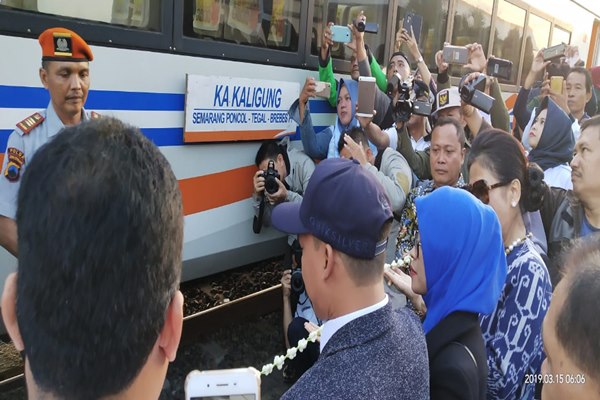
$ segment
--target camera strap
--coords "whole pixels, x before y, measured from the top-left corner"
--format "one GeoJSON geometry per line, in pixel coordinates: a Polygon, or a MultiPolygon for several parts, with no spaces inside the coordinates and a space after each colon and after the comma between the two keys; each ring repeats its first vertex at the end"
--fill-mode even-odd
{"type": "Polygon", "coordinates": [[[285,145],[279,145],[281,149],[282,152],[281,153],[284,160],[285,166],[286,164],[287,174],[290,175],[291,175],[291,167],[289,158],[288,154],[287,149],[288,146],[284,144],[285,145]]]}
{"type": "Polygon", "coordinates": [[[265,204],[265,198],[263,197],[260,203],[259,208],[259,213],[257,217],[255,214],[253,221],[253,232],[258,235],[261,231],[264,212],[265,204]]]}
{"type": "Polygon", "coordinates": [[[374,161],[374,165],[378,171],[379,169],[380,171],[383,155],[386,149],[380,149],[377,153],[377,154],[374,161]]]}

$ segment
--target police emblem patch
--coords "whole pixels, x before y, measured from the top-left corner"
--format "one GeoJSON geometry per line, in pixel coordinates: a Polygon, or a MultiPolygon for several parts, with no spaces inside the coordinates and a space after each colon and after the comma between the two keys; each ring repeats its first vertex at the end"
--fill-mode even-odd
{"type": "Polygon", "coordinates": [[[20,177],[20,171],[23,166],[25,162],[24,154],[21,150],[11,147],[7,149],[6,155],[8,159],[6,167],[4,174],[7,179],[12,182],[16,182],[20,177]]]}
{"type": "Polygon", "coordinates": [[[72,42],[71,35],[67,33],[57,32],[53,33],[54,45],[54,56],[61,56],[72,57],[72,42]]]}
{"type": "Polygon", "coordinates": [[[441,91],[439,95],[439,103],[438,108],[440,108],[446,106],[449,102],[449,91],[447,90],[443,90],[445,91],[441,91]]]}

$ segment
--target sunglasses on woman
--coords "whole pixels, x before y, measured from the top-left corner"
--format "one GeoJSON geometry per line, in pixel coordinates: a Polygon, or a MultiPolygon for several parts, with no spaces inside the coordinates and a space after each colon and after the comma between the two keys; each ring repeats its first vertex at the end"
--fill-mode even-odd
{"type": "Polygon", "coordinates": [[[465,185],[460,188],[467,190],[485,204],[489,204],[489,192],[494,189],[500,187],[504,186],[509,184],[511,182],[499,182],[490,186],[488,185],[486,180],[482,179],[470,184],[465,185]]]}

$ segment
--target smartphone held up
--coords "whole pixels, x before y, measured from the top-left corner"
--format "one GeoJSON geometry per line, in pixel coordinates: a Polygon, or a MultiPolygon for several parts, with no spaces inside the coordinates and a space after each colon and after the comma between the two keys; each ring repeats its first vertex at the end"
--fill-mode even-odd
{"type": "Polygon", "coordinates": [[[443,55],[444,61],[450,64],[460,65],[464,65],[468,63],[468,50],[465,46],[461,46],[445,45],[443,49],[443,55]]]}
{"type": "Polygon", "coordinates": [[[551,91],[558,94],[562,94],[563,90],[563,84],[564,80],[563,76],[551,76],[550,79],[550,87],[551,91]]]}
{"type": "Polygon", "coordinates": [[[328,82],[320,81],[316,81],[315,84],[315,95],[322,98],[329,98],[331,93],[331,84],[328,82]]]}
{"type": "Polygon", "coordinates": [[[419,44],[420,42],[420,38],[423,20],[422,16],[413,12],[407,12],[404,17],[402,27],[404,29],[409,33],[413,32],[416,43],[419,44]]]}
{"type": "Polygon", "coordinates": [[[255,368],[250,367],[233,369],[200,371],[194,370],[187,375],[185,382],[185,400],[260,400],[260,373],[255,368]]]}
{"type": "Polygon", "coordinates": [[[374,77],[368,77],[360,76],[358,84],[358,107],[356,115],[359,117],[373,117],[376,89],[376,81],[374,77]]]}
{"type": "Polygon", "coordinates": [[[344,43],[350,43],[352,40],[352,32],[348,26],[337,25],[333,25],[330,29],[331,29],[331,39],[333,42],[344,43]]]}

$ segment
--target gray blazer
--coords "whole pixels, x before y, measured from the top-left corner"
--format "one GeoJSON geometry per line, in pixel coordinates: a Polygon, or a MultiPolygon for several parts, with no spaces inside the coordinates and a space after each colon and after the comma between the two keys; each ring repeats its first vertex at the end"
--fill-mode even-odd
{"type": "Polygon", "coordinates": [[[421,324],[414,313],[406,309],[393,312],[389,303],[384,307],[350,322],[337,331],[326,345],[316,363],[283,395],[283,399],[429,399],[429,373],[426,343],[421,324]]]}

